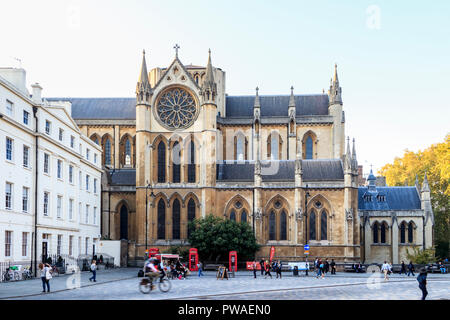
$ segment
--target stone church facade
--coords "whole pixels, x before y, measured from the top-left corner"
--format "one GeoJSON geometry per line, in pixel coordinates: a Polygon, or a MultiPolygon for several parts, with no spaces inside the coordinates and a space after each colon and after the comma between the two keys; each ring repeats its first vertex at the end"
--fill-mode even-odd
{"type": "Polygon", "coordinates": [[[327,93],[308,95],[296,95],[292,87],[289,95],[259,95],[258,87],[254,96],[230,96],[226,94],[226,81],[225,72],[213,66],[210,51],[207,66],[183,65],[177,53],[169,66],[148,71],[144,52],[135,98],[53,98],[48,100],[71,100],[73,116],[82,132],[102,147],[104,172],[102,184],[102,235],[108,239],[126,240],[129,264],[143,258],[146,248],[155,247],[162,249],[175,245],[188,245],[188,221],[211,214],[249,224],[262,247],[256,257],[268,256],[271,245],[276,247],[276,256],[285,260],[303,258],[303,247],[306,242],[310,245],[310,255],[332,258],[338,261],[360,261],[364,246],[364,218],[358,214],[358,166],[354,139],[350,148],[350,140],[345,138],[345,114],[343,110],[342,93],[336,67],[327,93]]]}

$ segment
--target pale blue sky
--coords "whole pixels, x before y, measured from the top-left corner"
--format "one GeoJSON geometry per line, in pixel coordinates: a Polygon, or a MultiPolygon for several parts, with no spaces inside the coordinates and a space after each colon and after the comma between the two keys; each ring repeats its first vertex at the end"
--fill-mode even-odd
{"type": "Polygon", "coordinates": [[[260,94],[288,94],[292,84],[296,94],[319,93],[328,88],[334,62],[338,64],[339,77],[343,92],[344,109],[346,113],[346,134],[356,138],[358,159],[367,171],[371,162],[376,169],[402,155],[405,148],[416,151],[443,140],[449,131],[450,115],[450,1],[227,1],[19,1],[2,1],[0,25],[2,44],[0,52],[0,66],[19,66],[12,57],[18,57],[27,71],[28,83],[39,82],[44,88],[43,96],[76,97],[133,97],[138,75],[142,49],[146,48],[148,67],[167,66],[173,59],[175,42],[181,46],[179,57],[184,64],[206,64],[208,47],[212,50],[213,65],[226,71],[228,95],[253,94],[256,86],[260,86],[260,94]]]}

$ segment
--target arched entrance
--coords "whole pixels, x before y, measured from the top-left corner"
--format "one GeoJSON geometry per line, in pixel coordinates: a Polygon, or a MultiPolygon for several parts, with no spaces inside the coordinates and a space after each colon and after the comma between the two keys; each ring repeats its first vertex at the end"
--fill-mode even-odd
{"type": "Polygon", "coordinates": [[[128,210],[126,206],[124,205],[122,205],[120,211],[120,237],[121,241],[123,239],[128,240],[128,210]]]}

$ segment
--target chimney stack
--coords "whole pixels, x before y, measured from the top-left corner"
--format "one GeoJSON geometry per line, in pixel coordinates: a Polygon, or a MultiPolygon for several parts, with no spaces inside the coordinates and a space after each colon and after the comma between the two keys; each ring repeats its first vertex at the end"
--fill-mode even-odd
{"type": "Polygon", "coordinates": [[[32,97],[32,99],[33,101],[40,104],[42,103],[42,87],[38,84],[40,83],[36,83],[32,85],[31,86],[33,90],[32,97]]]}

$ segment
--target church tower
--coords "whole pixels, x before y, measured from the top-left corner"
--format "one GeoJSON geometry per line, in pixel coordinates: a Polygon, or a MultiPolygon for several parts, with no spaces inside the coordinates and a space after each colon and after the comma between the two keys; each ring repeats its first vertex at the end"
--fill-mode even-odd
{"type": "Polygon", "coordinates": [[[293,91],[294,89],[292,85],[291,87],[291,91],[289,103],[288,108],[289,123],[288,132],[289,154],[287,159],[292,160],[296,159],[296,152],[297,154],[296,145],[296,140],[297,136],[296,133],[296,108],[295,99],[293,91]]]}
{"type": "Polygon", "coordinates": [[[145,212],[146,210],[145,205],[146,201],[145,188],[151,182],[150,179],[150,156],[149,133],[151,129],[150,122],[150,114],[152,94],[153,94],[149,81],[145,56],[145,50],[144,50],[139,78],[136,87],[136,172],[136,203],[137,213],[136,226],[138,238],[138,243],[145,243],[145,235],[149,236],[145,229],[146,225],[145,212]]]}
{"type": "Polygon", "coordinates": [[[432,210],[431,199],[431,193],[426,172],[425,171],[421,192],[421,209],[424,210],[424,215],[425,215],[423,228],[425,229],[422,235],[426,238],[423,241],[423,249],[427,249],[433,247],[433,235],[434,215],[432,210]]]}
{"type": "Polygon", "coordinates": [[[344,152],[345,126],[345,122],[343,109],[342,96],[342,89],[339,84],[338,76],[337,71],[337,66],[335,63],[334,75],[331,81],[330,86],[328,93],[329,99],[329,114],[333,116],[333,128],[332,132],[333,154],[333,158],[341,158],[344,152]]]}
{"type": "MultiPolygon", "coordinates": [[[[201,105],[203,116],[203,124],[202,147],[201,149],[203,161],[200,163],[203,167],[201,171],[204,176],[203,184],[206,186],[214,186],[216,183],[216,142],[219,137],[217,137],[217,101],[217,85],[214,79],[213,67],[211,61],[211,50],[208,51],[208,59],[205,78],[201,88],[201,105]]],[[[215,203],[215,191],[209,187],[202,190],[202,198],[205,199],[205,211],[208,213],[213,212],[215,203]]]]}

